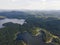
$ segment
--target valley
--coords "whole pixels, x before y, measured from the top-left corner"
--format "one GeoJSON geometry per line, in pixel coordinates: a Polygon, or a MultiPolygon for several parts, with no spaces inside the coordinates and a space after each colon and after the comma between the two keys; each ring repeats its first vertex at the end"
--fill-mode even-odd
{"type": "Polygon", "coordinates": [[[58,11],[47,11],[49,12],[45,11],[10,11],[8,12],[0,12],[0,45],[60,45],[60,18],[59,20],[60,12],[58,11]]]}

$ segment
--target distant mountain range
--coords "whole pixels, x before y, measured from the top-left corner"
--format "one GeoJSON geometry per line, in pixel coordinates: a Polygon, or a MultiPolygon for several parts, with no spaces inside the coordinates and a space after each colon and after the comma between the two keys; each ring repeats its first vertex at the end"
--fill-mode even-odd
{"type": "Polygon", "coordinates": [[[60,10],[56,10],[44,11],[43,10],[41,11],[34,10],[36,11],[32,10],[22,10],[20,11],[16,10],[18,11],[14,10],[16,11],[6,10],[0,10],[0,15],[4,16],[5,15],[35,15],[40,16],[44,17],[42,16],[47,17],[58,17],[59,19],[60,15],[60,10]]]}

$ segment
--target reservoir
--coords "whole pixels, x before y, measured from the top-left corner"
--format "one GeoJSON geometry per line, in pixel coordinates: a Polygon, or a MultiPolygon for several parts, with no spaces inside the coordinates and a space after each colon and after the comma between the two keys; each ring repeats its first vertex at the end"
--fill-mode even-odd
{"type": "Polygon", "coordinates": [[[25,23],[25,19],[12,19],[4,18],[6,19],[1,19],[0,22],[0,28],[2,28],[4,23],[13,22],[11,23],[16,23],[22,25],[25,23]]]}

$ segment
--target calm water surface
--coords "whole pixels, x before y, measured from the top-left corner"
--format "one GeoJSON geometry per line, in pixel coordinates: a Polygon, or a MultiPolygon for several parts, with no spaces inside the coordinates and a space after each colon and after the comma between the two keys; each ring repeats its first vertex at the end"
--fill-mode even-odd
{"type": "Polygon", "coordinates": [[[19,24],[23,25],[25,22],[25,20],[23,19],[9,19],[8,18],[0,20],[0,28],[4,27],[2,25],[2,24],[10,22],[19,24]]]}

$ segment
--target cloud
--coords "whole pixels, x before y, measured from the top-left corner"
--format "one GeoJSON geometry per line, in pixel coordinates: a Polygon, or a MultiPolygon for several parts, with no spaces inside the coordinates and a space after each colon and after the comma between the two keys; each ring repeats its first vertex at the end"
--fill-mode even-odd
{"type": "Polygon", "coordinates": [[[0,9],[24,9],[37,10],[48,10],[55,9],[53,10],[57,9],[60,9],[60,0],[0,0],[0,9]],[[13,1],[13,2],[12,3],[12,1],[13,1]]]}

